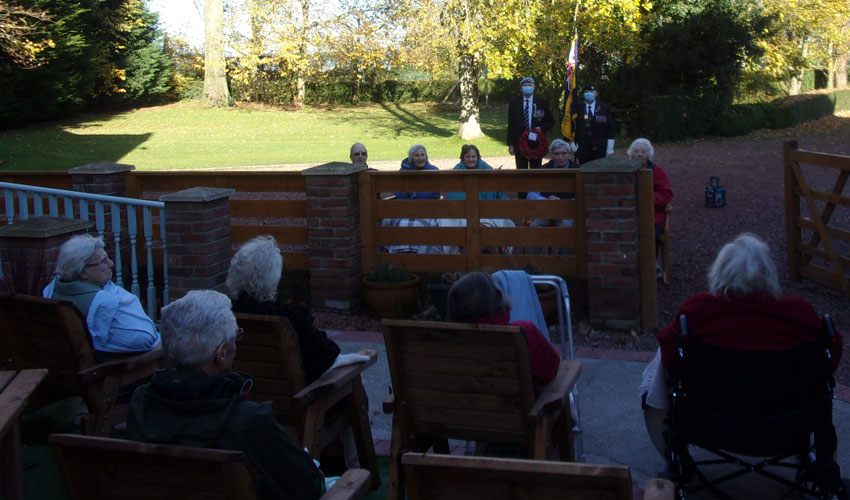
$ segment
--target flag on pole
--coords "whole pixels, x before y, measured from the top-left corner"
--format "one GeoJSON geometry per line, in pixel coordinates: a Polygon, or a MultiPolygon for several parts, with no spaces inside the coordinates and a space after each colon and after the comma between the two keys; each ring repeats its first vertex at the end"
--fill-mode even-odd
{"type": "Polygon", "coordinates": [[[561,130],[565,140],[571,142],[575,142],[575,125],[577,117],[577,104],[576,75],[578,51],[578,41],[576,36],[573,40],[569,54],[568,63],[565,81],[565,100],[564,111],[561,126],[561,130]]]}

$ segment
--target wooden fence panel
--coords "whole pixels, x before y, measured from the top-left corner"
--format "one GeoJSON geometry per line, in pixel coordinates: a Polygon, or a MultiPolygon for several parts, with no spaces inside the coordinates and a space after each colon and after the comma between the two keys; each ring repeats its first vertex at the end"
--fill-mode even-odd
{"type": "Polygon", "coordinates": [[[850,157],[798,150],[796,141],[786,141],[784,145],[785,195],[789,274],[794,280],[803,277],[828,287],[842,291],[850,300],[850,280],[847,275],[850,268],[850,224],[848,224],[847,210],[850,205],[850,197],[842,194],[850,176],[850,157]],[[812,185],[800,165],[815,166],[818,174],[825,173],[822,169],[834,171],[837,175],[831,189],[827,191],[818,189],[812,185]],[[844,209],[843,217],[834,217],[838,208],[844,209]],[[804,231],[811,234],[807,242],[802,241],[804,231]],[[849,225],[842,228],[835,226],[842,223],[849,225]]]}

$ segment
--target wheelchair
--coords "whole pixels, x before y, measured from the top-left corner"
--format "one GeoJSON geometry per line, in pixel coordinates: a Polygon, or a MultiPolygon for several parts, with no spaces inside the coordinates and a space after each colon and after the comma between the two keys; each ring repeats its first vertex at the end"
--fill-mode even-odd
{"type": "Polygon", "coordinates": [[[683,315],[679,318],[681,334],[679,341],[676,376],[668,380],[671,402],[666,438],[672,479],[676,486],[676,497],[681,499],[694,492],[706,489],[720,499],[735,498],[720,490],[717,485],[748,473],[757,473],[797,490],[821,499],[848,500],[847,491],[841,480],[839,467],[833,457],[838,445],[832,418],[834,381],[828,344],[836,337],[830,316],[824,316],[824,336],[820,340],[791,350],[775,351],[745,351],[726,349],[688,339],[687,318],[683,315]],[[708,478],[704,471],[721,464],[726,465],[719,477],[708,478]],[[702,448],[710,458],[697,460],[691,456],[690,447],[702,448]],[[797,470],[793,480],[779,473],[790,468],[797,470]],[[728,465],[738,466],[730,473],[728,465]]]}

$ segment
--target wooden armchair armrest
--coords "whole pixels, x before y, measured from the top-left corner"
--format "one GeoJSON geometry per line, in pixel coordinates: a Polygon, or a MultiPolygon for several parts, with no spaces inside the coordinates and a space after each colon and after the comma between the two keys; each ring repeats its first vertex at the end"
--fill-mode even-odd
{"type": "Polygon", "coordinates": [[[131,377],[127,380],[122,380],[123,383],[131,383],[149,375],[159,368],[163,355],[161,345],[149,351],[111,360],[78,372],[78,376],[82,384],[86,384],[94,380],[100,379],[110,375],[133,372],[139,374],[135,379],[131,377]]]}
{"type": "Polygon", "coordinates": [[[343,474],[330,490],[323,495],[320,500],[355,500],[363,497],[368,490],[370,483],[371,474],[368,470],[362,469],[349,469],[343,474]]]}
{"type": "Polygon", "coordinates": [[[568,395],[576,383],[581,372],[581,362],[572,360],[565,360],[560,363],[558,372],[555,378],[547,386],[537,399],[527,417],[533,422],[538,422],[543,415],[550,414],[561,410],[567,405],[568,395]]]}
{"type": "Polygon", "coordinates": [[[359,377],[361,372],[376,362],[377,358],[377,354],[375,350],[368,349],[359,351],[359,354],[368,356],[370,360],[335,368],[304,388],[292,397],[293,402],[296,408],[301,408],[307,405],[319,395],[333,392],[350,383],[354,377],[359,377]]]}

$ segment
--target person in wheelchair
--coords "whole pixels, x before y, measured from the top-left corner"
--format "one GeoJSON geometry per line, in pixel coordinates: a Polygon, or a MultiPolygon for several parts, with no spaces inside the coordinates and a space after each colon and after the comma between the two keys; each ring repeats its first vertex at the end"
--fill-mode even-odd
{"type": "MultiPolygon", "coordinates": [[[[691,296],[679,309],[675,320],[657,334],[660,355],[653,374],[652,363],[645,374],[644,409],[648,431],[655,446],[667,461],[677,458],[670,451],[670,428],[674,426],[675,412],[669,414],[662,400],[667,401],[667,383],[663,383],[663,370],[677,381],[684,380],[692,404],[697,386],[701,391],[699,397],[720,401],[720,411],[733,415],[782,414],[800,400],[816,400],[818,396],[811,395],[811,373],[821,373],[829,379],[825,350],[829,350],[832,373],[837,368],[842,352],[842,339],[838,332],[827,341],[824,321],[809,302],[799,298],[782,296],[776,268],[766,243],[753,233],[743,233],[722,247],[708,272],[708,291],[691,296]],[[789,366],[776,368],[776,354],[787,357],[789,366]],[[754,404],[776,405],[766,412],[751,408],[754,404]],[[687,341],[683,342],[682,315],[685,319],[687,341]]],[[[736,444],[749,442],[744,436],[720,440],[736,444]]],[[[717,448],[724,449],[724,444],[716,443],[717,448]]]]}

